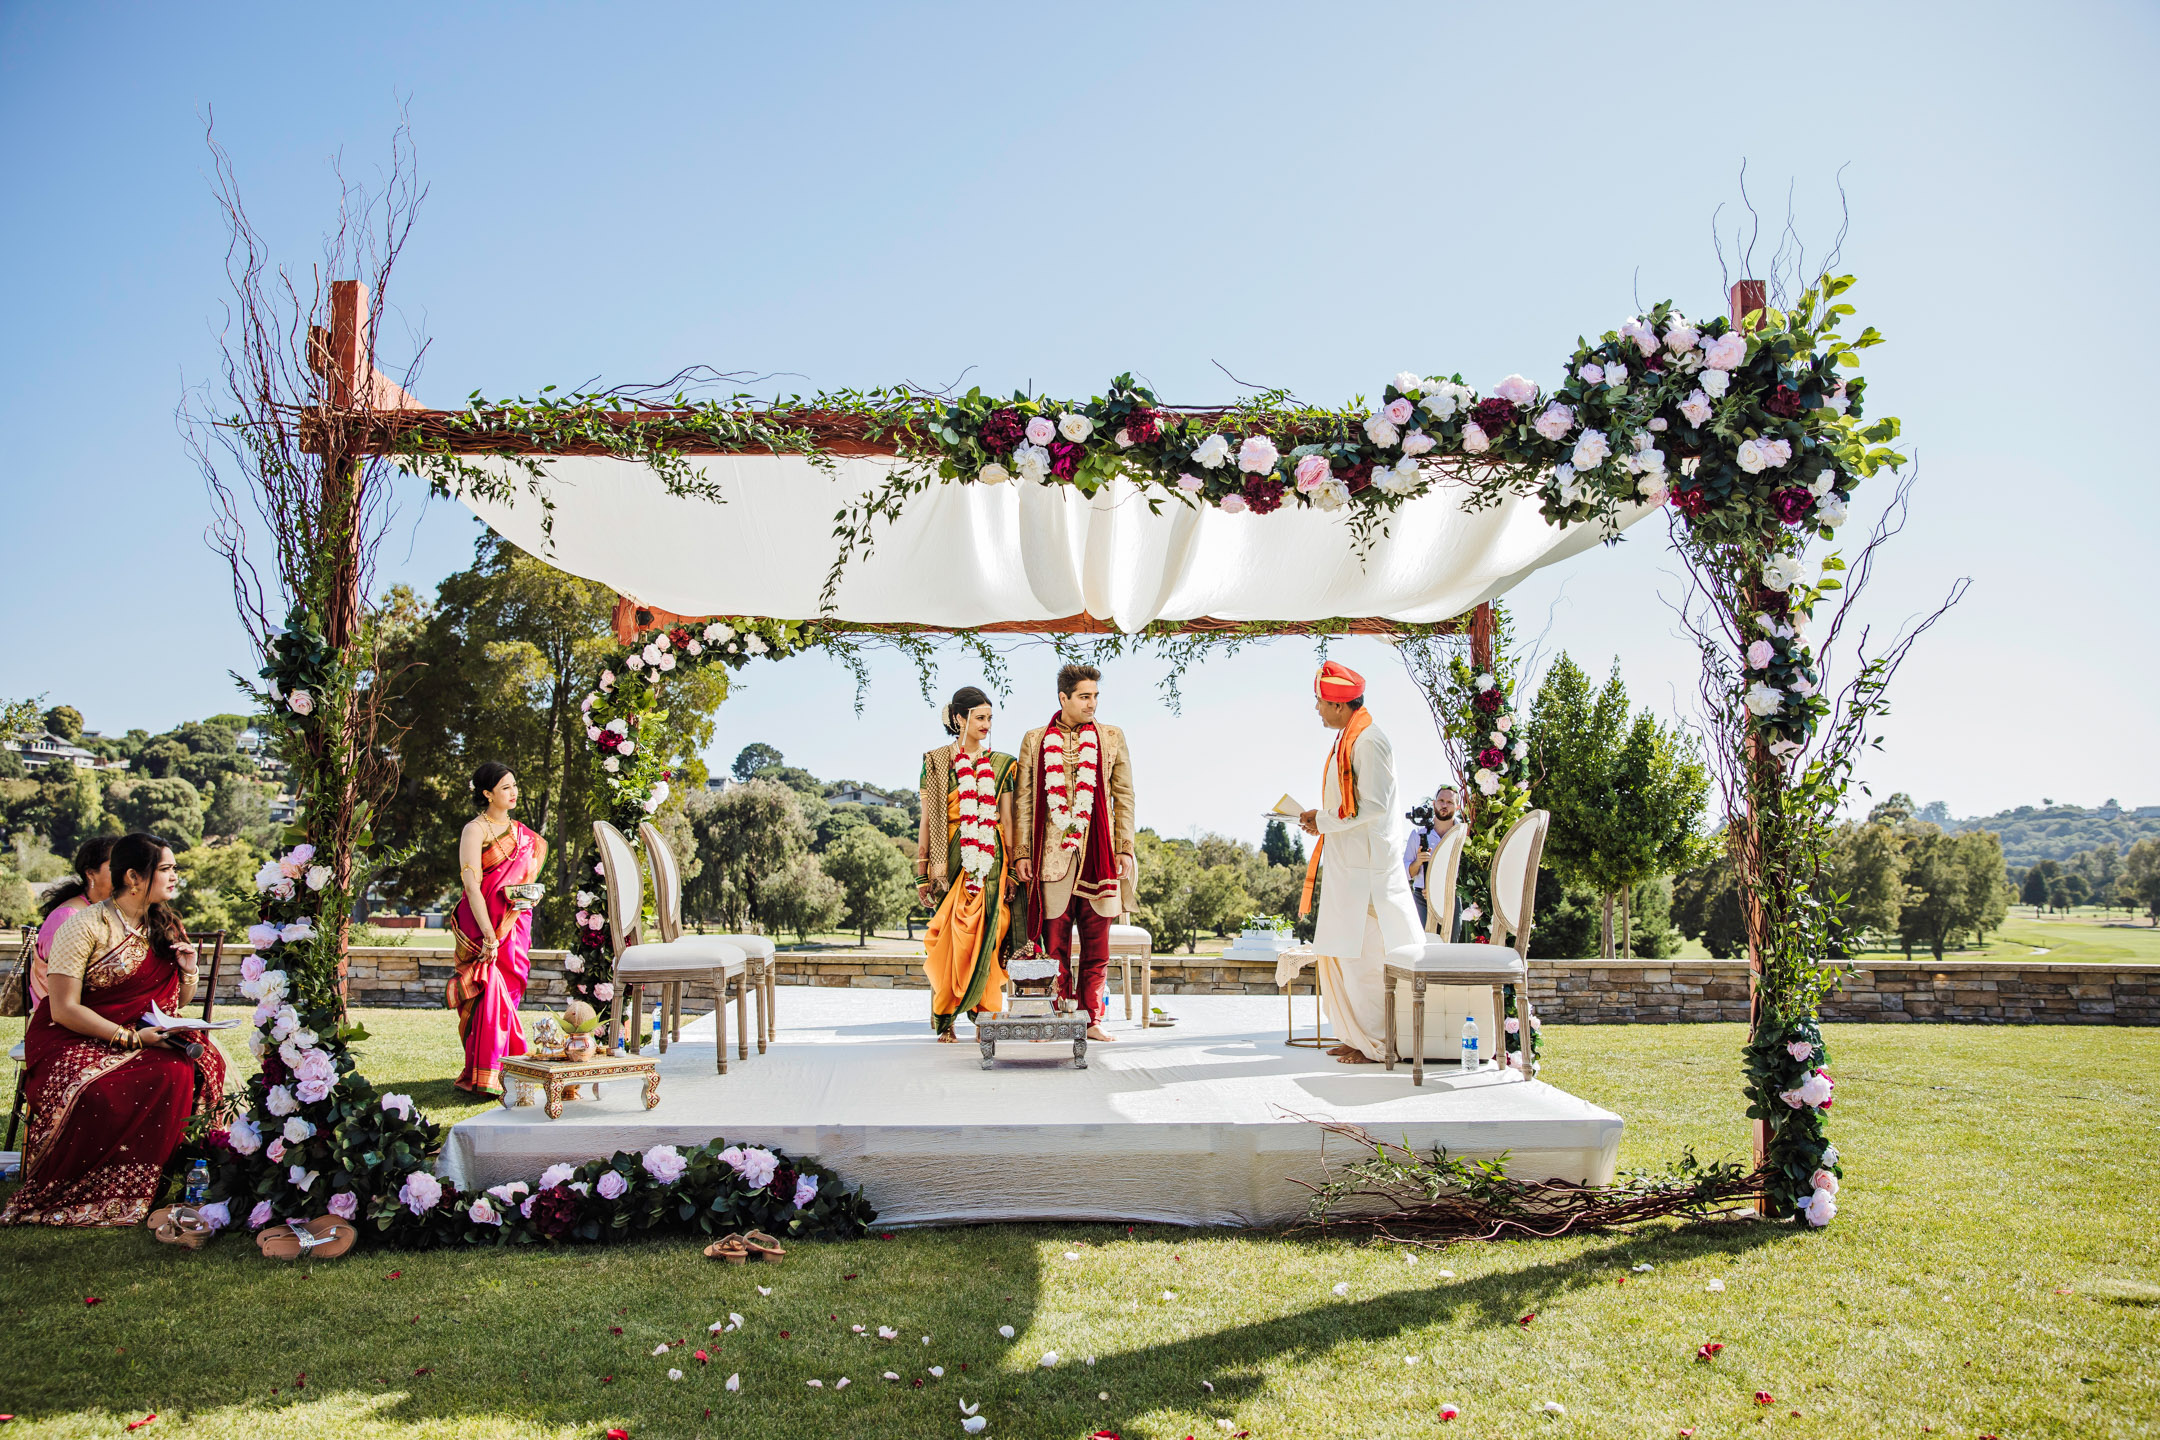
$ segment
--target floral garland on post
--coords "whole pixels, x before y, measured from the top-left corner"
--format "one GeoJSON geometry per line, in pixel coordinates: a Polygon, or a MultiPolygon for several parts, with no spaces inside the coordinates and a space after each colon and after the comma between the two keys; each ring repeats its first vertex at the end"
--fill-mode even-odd
{"type": "MultiPolygon", "coordinates": [[[[794,622],[737,619],[663,629],[629,645],[599,674],[598,688],[580,702],[591,756],[601,773],[610,801],[610,821],[627,835],[666,804],[678,775],[664,764],[668,715],[660,694],[666,677],[716,664],[736,671],[754,659],[780,659],[818,644],[815,627],[794,622]]],[[[592,879],[576,893],[572,943],[564,964],[570,994],[603,1009],[614,999],[613,961],[603,869],[597,848],[588,851],[579,874],[592,879]]]]}

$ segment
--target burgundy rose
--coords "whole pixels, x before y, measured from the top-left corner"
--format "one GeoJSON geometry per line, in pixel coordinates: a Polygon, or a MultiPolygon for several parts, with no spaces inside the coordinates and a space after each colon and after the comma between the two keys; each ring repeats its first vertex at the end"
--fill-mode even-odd
{"type": "Polygon", "coordinates": [[[1644,362],[1647,370],[1661,373],[1665,370],[1667,363],[1665,352],[1661,351],[1652,355],[1644,362]]]}
{"type": "Polygon", "coordinates": [[[1264,515],[1272,512],[1280,507],[1285,488],[1284,483],[1269,476],[1254,475],[1247,478],[1243,491],[1243,495],[1253,513],[1264,515]]]}
{"type": "Polygon", "coordinates": [[[1771,499],[1771,507],[1779,519],[1786,524],[1798,524],[1814,506],[1814,498],[1805,487],[1786,487],[1775,491],[1771,499]]]}
{"type": "Polygon", "coordinates": [[[618,749],[622,741],[623,737],[612,729],[603,727],[596,743],[603,751],[613,752],[618,749]]]}
{"type": "Polygon", "coordinates": [[[1494,713],[1501,709],[1503,702],[1502,692],[1496,687],[1479,692],[1474,698],[1473,705],[1480,712],[1488,714],[1494,713]]]}
{"type": "Polygon", "coordinates": [[[1361,493],[1373,484],[1372,474],[1374,467],[1371,462],[1362,461],[1345,465],[1340,462],[1331,467],[1337,478],[1341,479],[1352,494],[1361,493]]]}
{"type": "Polygon", "coordinates": [[[560,1240],[569,1234],[577,1222],[579,1205],[577,1197],[564,1181],[531,1197],[529,1217],[536,1231],[549,1240],[560,1240]]]}
{"type": "Polygon", "coordinates": [[[1049,447],[1052,473],[1061,478],[1072,478],[1085,453],[1082,445],[1060,439],[1053,441],[1049,447]]]}
{"type": "Polygon", "coordinates": [[[1496,747],[1486,747],[1478,753],[1477,762],[1480,767],[1495,770],[1505,769],[1506,756],[1504,751],[1496,747]]]}
{"type": "Polygon", "coordinates": [[[1670,498],[1673,505],[1680,513],[1692,520],[1706,514],[1710,506],[1709,498],[1702,488],[1686,488],[1672,491],[1670,498]]]}
{"type": "Polygon", "coordinates": [[[229,1131],[222,1128],[208,1130],[203,1137],[204,1144],[211,1149],[220,1150],[231,1150],[229,1131]]]}
{"type": "Polygon", "coordinates": [[[1502,432],[1514,426],[1519,420],[1520,412],[1517,406],[1501,397],[1490,397],[1471,408],[1470,417],[1487,436],[1497,438],[1502,432]]]}
{"type": "Polygon", "coordinates": [[[1787,418],[1797,418],[1802,412],[1802,400],[1798,392],[1781,383],[1764,403],[1765,410],[1772,414],[1787,418]]]}
{"type": "Polygon", "coordinates": [[[1025,436],[1025,424],[1016,410],[1008,408],[994,411],[985,419],[980,432],[980,441],[984,449],[996,454],[1010,454],[1025,436]]]}
{"type": "Polygon", "coordinates": [[[683,626],[677,626],[667,632],[673,646],[679,649],[687,647],[691,640],[691,634],[688,628],[683,626]]]}
{"type": "Polygon", "coordinates": [[[776,1171],[773,1179],[766,1188],[766,1192],[773,1197],[792,1204],[795,1186],[798,1178],[798,1172],[792,1167],[782,1166],[776,1171]]]}
{"type": "Polygon", "coordinates": [[[284,1083],[290,1078],[290,1072],[279,1054],[273,1050],[266,1049],[261,1061],[262,1076],[267,1084],[276,1085],[284,1083]]]}
{"type": "Polygon", "coordinates": [[[1160,437],[1161,429],[1158,413],[1150,409],[1140,409],[1130,413],[1123,422],[1122,427],[1128,440],[1135,445],[1154,442],[1160,437]]]}

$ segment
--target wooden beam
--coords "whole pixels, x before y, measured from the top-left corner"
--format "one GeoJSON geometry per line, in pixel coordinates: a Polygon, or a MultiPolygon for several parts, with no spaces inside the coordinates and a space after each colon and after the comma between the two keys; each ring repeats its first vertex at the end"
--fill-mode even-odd
{"type": "MultiPolygon", "coordinates": [[[[836,627],[850,633],[951,633],[1111,635],[1119,633],[1113,624],[1084,613],[1055,619],[993,622],[971,628],[898,622],[884,623],[846,623],[836,627]]],[[[778,617],[688,616],[646,605],[629,596],[619,595],[612,615],[612,630],[619,644],[633,644],[641,634],[683,626],[701,627],[715,620],[778,617]]],[[[1279,633],[1290,635],[1315,633],[1325,629],[1335,633],[1390,637],[1406,633],[1409,627],[1381,616],[1308,622],[1279,622],[1279,633]]],[[[1244,623],[1209,616],[1171,623],[1179,634],[1216,634],[1237,631],[1244,623]]],[[[1437,633],[1454,633],[1449,626],[1441,626],[1437,633]]]]}

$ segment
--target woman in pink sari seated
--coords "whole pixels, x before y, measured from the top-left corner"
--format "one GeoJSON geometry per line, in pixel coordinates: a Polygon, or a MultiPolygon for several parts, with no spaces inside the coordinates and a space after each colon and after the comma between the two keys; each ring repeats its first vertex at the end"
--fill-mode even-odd
{"type": "Polygon", "coordinates": [[[141,1023],[154,1004],[168,1017],[183,1009],[196,990],[196,953],[169,907],[179,887],[172,851],[156,836],[136,832],[120,838],[111,849],[112,896],[75,912],[56,937],[50,959],[47,994],[31,1016],[25,1040],[29,1114],[22,1183],[0,1214],[0,1225],[117,1226],[139,1224],[150,1210],[164,1167],[183,1138],[190,1116],[209,1113],[224,1090],[224,1059],[207,1035],[163,1031],[141,1023]],[[192,1059],[180,1046],[200,1047],[192,1059]]]}
{"type": "Polygon", "coordinates": [[[466,1062],[456,1084],[459,1089],[485,1095],[500,1095],[502,1060],[528,1050],[517,1011],[529,978],[532,914],[505,893],[506,888],[537,880],[547,852],[546,840],[509,816],[519,797],[515,776],[505,765],[491,760],[478,766],[472,781],[474,800],[482,812],[463,829],[459,845],[460,878],[463,894],[452,916],[456,971],[447,988],[446,1003],[459,1014],[466,1062]]]}
{"type": "Polygon", "coordinates": [[[74,876],[48,893],[42,905],[43,917],[34,942],[34,958],[26,975],[25,1004],[31,1013],[45,996],[47,970],[54,944],[61,929],[81,911],[109,898],[112,889],[108,863],[116,837],[102,836],[91,839],[78,849],[73,862],[74,876]]]}

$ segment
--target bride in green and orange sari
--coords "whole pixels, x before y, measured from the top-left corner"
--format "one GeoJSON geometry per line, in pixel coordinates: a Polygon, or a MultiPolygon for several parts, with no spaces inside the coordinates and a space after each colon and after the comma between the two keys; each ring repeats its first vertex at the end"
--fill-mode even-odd
{"type": "Polygon", "coordinates": [[[1013,834],[1017,770],[1015,757],[990,750],[989,735],[994,711],[988,696],[974,686],[957,691],[945,711],[945,727],[956,739],[925,754],[920,789],[922,808],[916,867],[919,898],[936,909],[925,936],[926,962],[933,998],[933,1027],[941,1043],[956,1042],[953,1024],[957,1014],[1004,1009],[1002,956],[1007,936],[1025,931],[1011,924],[1010,907],[1019,897],[1007,880],[1008,840],[1013,834]]]}

